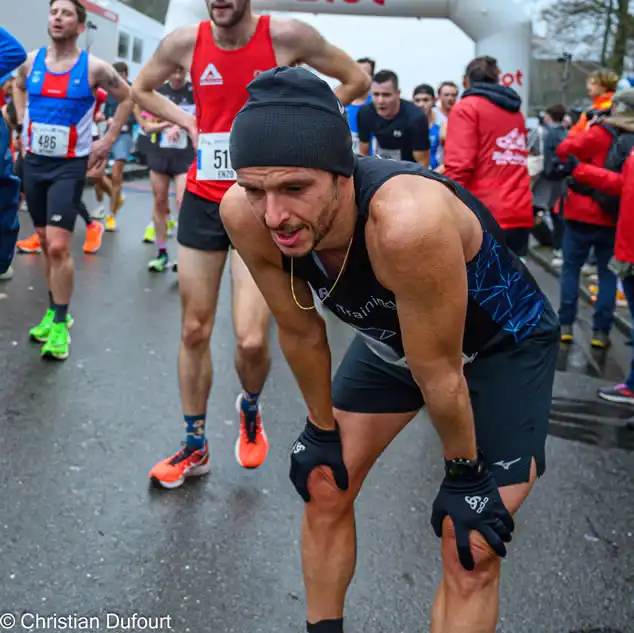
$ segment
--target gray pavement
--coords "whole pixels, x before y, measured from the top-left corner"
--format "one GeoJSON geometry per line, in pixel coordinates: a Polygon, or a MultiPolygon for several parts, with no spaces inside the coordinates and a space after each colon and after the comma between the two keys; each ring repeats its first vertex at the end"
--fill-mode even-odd
{"type": "MultiPolygon", "coordinates": [[[[0,501],[0,612],[101,617],[98,627],[80,629],[79,620],[64,630],[149,630],[104,614],[171,616],[157,630],[185,633],[302,633],[304,606],[298,542],[302,504],[288,480],[288,449],[302,427],[305,413],[301,397],[277,346],[273,344],[273,369],[262,400],[271,449],[266,464],[256,471],[243,471],[234,460],[233,449],[238,427],[233,405],[239,386],[233,367],[233,348],[228,279],[224,283],[212,345],[215,373],[208,423],[213,465],[211,475],[172,492],[150,489],[147,474],[153,463],[175,451],[183,435],[175,371],[180,312],[175,274],[150,276],[145,265],[155,251],[140,241],[153,204],[143,181],[128,184],[118,234],[105,234],[103,250],[95,257],[80,254],[84,228],[80,224],[75,242],[77,272],[72,355],[65,364],[45,364],[26,336],[28,326],[39,320],[47,304],[38,256],[17,256],[15,280],[0,287],[0,501]]],[[[634,632],[634,432],[625,428],[634,411],[602,404],[593,396],[598,386],[623,378],[631,350],[617,332],[609,354],[590,353],[581,341],[561,356],[555,391],[547,472],[518,516],[516,535],[504,566],[499,633],[634,632]]],[[[347,607],[348,633],[410,633],[428,631],[428,617],[440,573],[439,544],[429,525],[431,506],[443,473],[439,443],[425,415],[420,415],[381,457],[358,500],[359,560],[347,607]]],[[[351,334],[333,321],[328,324],[336,362],[351,334]]],[[[557,281],[537,266],[533,272],[556,303],[557,281]]],[[[583,305],[578,340],[588,336],[589,307],[583,305]]],[[[61,626],[31,628],[29,616],[12,630],[58,631],[61,626]]],[[[23,236],[30,232],[29,219],[23,214],[23,236]]]]}

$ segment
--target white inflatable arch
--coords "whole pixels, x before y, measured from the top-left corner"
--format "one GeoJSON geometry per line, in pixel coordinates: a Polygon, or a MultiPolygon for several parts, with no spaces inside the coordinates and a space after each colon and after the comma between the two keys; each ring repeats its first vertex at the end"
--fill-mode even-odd
{"type": "MultiPolygon", "coordinates": [[[[473,39],[476,45],[476,55],[489,55],[497,58],[502,72],[500,82],[516,90],[522,98],[523,110],[527,110],[531,57],[531,43],[532,35],[530,18],[521,7],[522,0],[253,0],[254,11],[267,12],[275,11],[376,16],[381,17],[448,18],[473,39]]],[[[205,0],[170,0],[165,26],[168,33],[180,26],[208,19],[205,0]]],[[[438,56],[442,56],[442,49],[437,49],[438,56]]]]}

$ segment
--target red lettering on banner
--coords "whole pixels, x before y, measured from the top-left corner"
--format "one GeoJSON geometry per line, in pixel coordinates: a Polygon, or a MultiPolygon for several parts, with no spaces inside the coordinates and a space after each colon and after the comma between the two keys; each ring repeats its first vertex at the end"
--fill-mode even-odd
{"type": "MultiPolygon", "coordinates": [[[[373,4],[384,6],[386,1],[387,0],[372,0],[373,4]]],[[[344,3],[349,4],[356,4],[362,0],[343,0],[344,3]]],[[[321,0],[319,0],[296,0],[299,2],[317,2],[321,0]]],[[[324,0],[328,3],[333,3],[336,1],[334,0],[324,0]]]]}
{"type": "Polygon", "coordinates": [[[500,79],[500,83],[506,87],[512,87],[516,82],[518,86],[523,87],[523,79],[524,75],[519,68],[515,73],[505,73],[501,75],[500,79]]]}

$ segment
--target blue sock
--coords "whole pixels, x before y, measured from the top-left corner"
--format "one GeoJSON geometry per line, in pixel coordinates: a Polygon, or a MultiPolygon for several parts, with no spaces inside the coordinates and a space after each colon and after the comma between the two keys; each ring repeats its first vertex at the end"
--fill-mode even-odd
{"type": "Polygon", "coordinates": [[[205,442],[205,424],[206,414],[202,414],[189,416],[184,416],[186,432],[186,447],[193,449],[203,449],[205,442]]]}
{"type": "Polygon", "coordinates": [[[253,420],[256,416],[259,410],[259,404],[258,404],[260,393],[252,393],[248,391],[244,390],[241,401],[241,409],[247,418],[253,420]]]}

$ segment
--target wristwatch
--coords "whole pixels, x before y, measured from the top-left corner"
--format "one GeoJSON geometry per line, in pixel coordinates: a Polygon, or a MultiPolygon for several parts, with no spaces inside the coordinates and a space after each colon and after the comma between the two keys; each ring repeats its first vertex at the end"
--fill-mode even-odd
{"type": "Polygon", "coordinates": [[[16,125],[16,130],[19,135],[21,135],[23,132],[23,124],[20,123],[16,125]]]}
{"type": "Polygon", "coordinates": [[[457,480],[466,481],[474,480],[480,478],[485,468],[485,466],[479,453],[478,458],[474,460],[460,458],[448,460],[445,460],[445,471],[447,479],[457,481],[457,480]]]}

